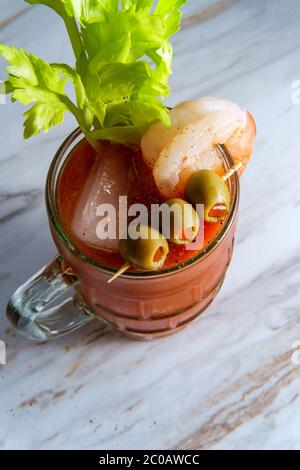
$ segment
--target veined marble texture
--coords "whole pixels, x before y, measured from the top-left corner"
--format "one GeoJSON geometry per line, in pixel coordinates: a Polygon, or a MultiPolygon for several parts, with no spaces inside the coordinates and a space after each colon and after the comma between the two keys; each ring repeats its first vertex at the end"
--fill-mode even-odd
{"type": "MultiPolygon", "coordinates": [[[[191,0],[186,7],[182,31],[174,40],[175,55],[170,104],[205,95],[214,95],[234,100],[252,112],[257,121],[258,137],[253,159],[242,179],[242,195],[240,217],[234,257],[224,285],[218,297],[201,318],[179,334],[165,339],[147,343],[134,342],[95,322],[70,335],[51,343],[38,345],[15,335],[5,317],[5,306],[12,292],[56,253],[49,232],[43,196],[44,184],[49,163],[62,140],[76,126],[70,117],[62,127],[26,142],[22,138],[22,105],[8,103],[0,106],[0,265],[1,304],[0,337],[7,345],[8,364],[0,368],[0,449],[300,449],[300,365],[292,362],[294,341],[300,340],[300,152],[299,148],[300,106],[292,103],[293,82],[300,79],[300,2],[296,0],[191,0]]],[[[0,0],[0,41],[21,46],[52,61],[72,60],[62,22],[53,13],[42,7],[30,7],[21,0],[0,0]]],[[[0,60],[0,80],[5,78],[4,61],[0,60]]]]}

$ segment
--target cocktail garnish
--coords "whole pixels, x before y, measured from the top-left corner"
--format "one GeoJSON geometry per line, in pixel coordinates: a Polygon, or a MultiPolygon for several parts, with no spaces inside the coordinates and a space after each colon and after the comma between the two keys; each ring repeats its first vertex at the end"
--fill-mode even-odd
{"type": "Polygon", "coordinates": [[[45,5],[54,10],[64,21],[75,56],[75,65],[50,63],[20,48],[0,45],[0,52],[9,63],[7,70],[9,75],[6,81],[6,92],[10,93],[13,101],[17,100],[25,105],[34,104],[25,112],[24,137],[28,138],[41,132],[46,132],[52,127],[62,123],[66,112],[72,113],[89,142],[96,148],[98,140],[109,140],[126,144],[139,144],[142,134],[153,121],[160,120],[166,126],[171,125],[168,110],[159,99],[169,95],[168,79],[171,72],[173,53],[169,38],[180,29],[181,8],[187,0],[121,0],[39,0],[24,0],[28,3],[45,5]],[[68,81],[73,87],[73,91],[70,95],[66,87],[68,81]]]}
{"type": "Polygon", "coordinates": [[[230,193],[227,185],[221,176],[212,170],[204,169],[194,172],[189,178],[185,186],[185,199],[195,207],[198,205],[204,205],[204,220],[207,222],[214,223],[224,219],[230,208],[230,193]],[[222,211],[215,210],[216,207],[223,207],[222,211]]]}
{"type": "Polygon", "coordinates": [[[169,252],[169,248],[168,243],[164,236],[154,228],[146,225],[140,225],[137,231],[139,234],[138,238],[132,236],[128,233],[126,238],[119,240],[120,254],[126,262],[117,272],[113,277],[108,280],[108,283],[110,283],[120,276],[132,266],[144,271],[155,271],[162,267],[166,259],[169,252]]]}

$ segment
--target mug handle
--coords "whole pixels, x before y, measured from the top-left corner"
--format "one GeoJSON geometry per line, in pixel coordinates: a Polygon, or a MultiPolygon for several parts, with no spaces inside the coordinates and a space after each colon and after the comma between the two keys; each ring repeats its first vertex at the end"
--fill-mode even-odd
{"type": "Polygon", "coordinates": [[[77,277],[64,272],[62,265],[64,259],[60,256],[58,256],[20,287],[17,290],[11,297],[7,307],[7,317],[17,332],[22,335],[30,339],[41,342],[56,338],[71,332],[92,320],[92,317],[85,313],[81,308],[76,296],[64,300],[59,304],[54,306],[50,305],[70,290],[79,282],[77,277]]]}

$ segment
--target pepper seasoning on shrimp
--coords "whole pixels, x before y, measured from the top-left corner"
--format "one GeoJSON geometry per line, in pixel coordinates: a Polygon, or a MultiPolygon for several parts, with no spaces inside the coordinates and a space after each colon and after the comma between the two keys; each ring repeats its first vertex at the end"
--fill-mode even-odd
{"type": "Polygon", "coordinates": [[[210,169],[219,173],[222,167],[222,160],[216,148],[217,143],[225,146],[235,163],[241,162],[242,166],[239,171],[240,175],[247,165],[250,159],[256,134],[256,128],[254,119],[248,111],[242,109],[234,103],[216,98],[207,97],[181,103],[170,111],[171,127],[167,130],[160,122],[154,123],[144,135],[141,143],[144,159],[152,169],[156,184],[163,196],[167,198],[176,197],[183,197],[185,185],[189,177],[195,172],[202,169],[210,169]]]}

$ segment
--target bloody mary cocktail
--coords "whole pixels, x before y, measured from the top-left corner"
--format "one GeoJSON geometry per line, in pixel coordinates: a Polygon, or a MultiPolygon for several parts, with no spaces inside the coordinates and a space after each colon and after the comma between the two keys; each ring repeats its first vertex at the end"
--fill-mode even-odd
{"type": "MultiPolygon", "coordinates": [[[[231,259],[237,216],[239,187],[237,174],[232,175],[229,183],[232,200],[230,211],[226,219],[221,224],[205,223],[205,245],[201,250],[192,252],[181,246],[172,245],[165,265],[158,272],[142,272],[135,269],[130,270],[110,284],[107,283],[112,274],[124,262],[119,253],[114,253],[92,246],[85,242],[83,232],[81,238],[74,234],[73,218],[91,169],[101,154],[95,152],[85,140],[81,140],[78,130],[65,152],[58,153],[49,174],[47,195],[49,218],[53,236],[59,250],[65,261],[64,268],[78,277],[79,283],[76,288],[77,294],[77,302],[87,313],[101,317],[115,328],[130,336],[139,339],[149,339],[166,335],[177,331],[197,317],[213,300],[220,288],[231,259]]],[[[118,145],[113,148],[128,158],[128,177],[131,181],[133,189],[129,191],[133,201],[142,200],[145,204],[161,201],[162,197],[156,188],[150,171],[144,164],[139,150],[133,153],[131,149],[118,145]],[[138,169],[143,178],[134,178],[133,166],[138,169]]],[[[232,163],[224,158],[224,168],[228,169],[232,163]]]]}

